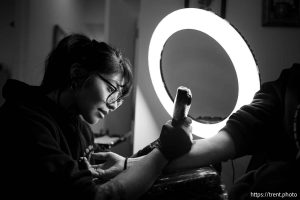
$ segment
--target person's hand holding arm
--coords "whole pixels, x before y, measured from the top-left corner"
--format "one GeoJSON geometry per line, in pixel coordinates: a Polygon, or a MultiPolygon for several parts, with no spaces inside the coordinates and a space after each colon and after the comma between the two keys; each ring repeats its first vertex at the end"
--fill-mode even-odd
{"type": "Polygon", "coordinates": [[[91,165],[87,158],[82,158],[87,168],[92,174],[94,178],[100,178],[106,180],[112,179],[113,178],[126,169],[132,166],[141,160],[144,156],[136,157],[130,157],[126,159],[126,158],[117,154],[113,152],[98,152],[92,154],[92,157],[97,160],[101,160],[103,163],[99,164],[91,165]]]}
{"type": "MultiPolygon", "coordinates": [[[[235,149],[233,141],[229,134],[225,130],[221,130],[218,134],[210,138],[194,140],[191,149],[188,153],[173,160],[166,166],[165,170],[169,172],[195,168],[208,165],[208,164],[212,164],[231,159],[235,157],[235,149]]],[[[135,164],[139,158],[129,158],[128,162],[128,166],[135,164]]]]}
{"type": "MultiPolygon", "coordinates": [[[[117,199],[121,198],[126,199],[135,199],[139,197],[148,190],[161,173],[164,168],[171,160],[183,155],[189,151],[192,145],[191,134],[188,130],[190,122],[188,119],[184,119],[174,127],[170,125],[170,121],[163,126],[159,139],[159,144],[157,148],[156,148],[133,164],[109,181],[104,184],[98,186],[97,193],[97,199],[106,199],[108,198],[117,199]]],[[[119,158],[117,163],[124,163],[124,159],[119,158]]],[[[119,171],[123,170],[122,164],[117,167],[119,171]]],[[[112,163],[111,167],[116,165],[112,163]]],[[[110,170],[110,167],[106,168],[110,170]]]]}
{"type": "Polygon", "coordinates": [[[88,170],[92,173],[93,177],[97,178],[101,178],[103,180],[108,180],[114,177],[123,171],[125,167],[125,162],[126,158],[115,153],[111,152],[97,152],[99,153],[94,153],[90,155],[96,160],[99,160],[104,162],[100,164],[91,165],[89,161],[84,157],[83,159],[85,163],[88,170]]]}

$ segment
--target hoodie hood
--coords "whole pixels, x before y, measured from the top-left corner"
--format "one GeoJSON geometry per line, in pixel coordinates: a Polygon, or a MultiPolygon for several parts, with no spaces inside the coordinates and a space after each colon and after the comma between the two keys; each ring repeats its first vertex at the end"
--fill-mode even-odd
{"type": "Polygon", "coordinates": [[[73,113],[68,112],[60,107],[53,101],[48,97],[47,97],[45,92],[44,92],[40,86],[32,86],[25,83],[17,80],[9,79],[5,84],[2,91],[2,94],[5,100],[5,101],[12,102],[16,102],[15,106],[16,105],[23,105],[28,108],[44,110],[48,113],[51,113],[58,121],[62,121],[65,122],[69,120],[74,120],[78,121],[78,116],[73,114],[73,113]]]}
{"type": "Polygon", "coordinates": [[[34,101],[34,102],[41,99],[42,98],[44,99],[45,97],[40,87],[38,86],[31,86],[23,82],[17,80],[9,79],[5,84],[2,91],[2,95],[7,102],[9,100],[22,102],[31,101],[31,102],[34,101]]]}

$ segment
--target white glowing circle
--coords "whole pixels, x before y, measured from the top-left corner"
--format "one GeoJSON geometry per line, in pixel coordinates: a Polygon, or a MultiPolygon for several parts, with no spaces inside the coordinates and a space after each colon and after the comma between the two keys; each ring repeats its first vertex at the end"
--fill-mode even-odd
{"type": "MultiPolygon", "coordinates": [[[[235,106],[231,113],[235,112],[242,106],[251,103],[254,95],[260,88],[260,82],[258,69],[254,58],[251,51],[246,43],[239,33],[226,21],[212,12],[195,8],[185,8],[173,12],[163,18],[154,31],[149,44],[148,61],[150,76],[156,93],[160,101],[170,116],[172,116],[173,110],[173,102],[166,90],[161,74],[160,65],[161,53],[165,43],[171,35],[181,30],[188,29],[192,29],[200,31],[210,36],[220,44],[231,59],[237,75],[239,91],[237,101],[235,106]]],[[[224,127],[229,116],[221,122],[214,124],[204,124],[193,120],[192,126],[193,128],[193,134],[205,138],[215,135],[220,129],[224,127]]]]}

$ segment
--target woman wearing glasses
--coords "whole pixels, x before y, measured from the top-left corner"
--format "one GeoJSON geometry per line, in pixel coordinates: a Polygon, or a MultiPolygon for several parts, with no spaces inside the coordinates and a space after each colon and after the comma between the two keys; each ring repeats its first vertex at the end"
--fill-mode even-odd
{"type": "Polygon", "coordinates": [[[3,95],[6,100],[0,111],[1,132],[3,136],[2,141],[4,168],[1,178],[5,183],[4,191],[8,193],[10,199],[131,199],[135,199],[142,195],[152,184],[160,174],[162,170],[169,161],[182,155],[188,151],[192,144],[186,130],[187,126],[187,120],[175,128],[166,123],[163,127],[159,139],[160,143],[157,148],[126,170],[126,160],[122,157],[112,153],[96,153],[96,158],[116,157],[117,164],[124,166],[124,171],[110,180],[95,180],[95,173],[105,177],[104,170],[101,171],[101,166],[105,169],[105,161],[97,170],[93,168],[93,155],[96,150],[93,141],[93,135],[87,123],[94,124],[119,107],[132,88],[132,74],[129,61],[118,51],[105,43],[92,40],[83,35],[73,34],[64,38],[50,54],[46,62],[46,67],[44,77],[41,86],[31,86],[16,80],[9,80],[3,88],[3,95]],[[177,132],[176,138],[168,133],[177,132]],[[172,145],[179,148],[171,149],[172,145]]]}

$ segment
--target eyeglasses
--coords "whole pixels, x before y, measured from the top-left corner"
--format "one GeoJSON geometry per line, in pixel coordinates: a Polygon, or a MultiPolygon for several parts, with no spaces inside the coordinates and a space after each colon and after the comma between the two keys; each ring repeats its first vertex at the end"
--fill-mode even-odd
{"type": "Polygon", "coordinates": [[[117,88],[110,82],[108,80],[98,73],[96,74],[105,82],[109,85],[111,92],[107,98],[105,103],[110,105],[115,103],[115,102],[119,103],[123,101],[122,96],[122,92],[117,88]]]}

